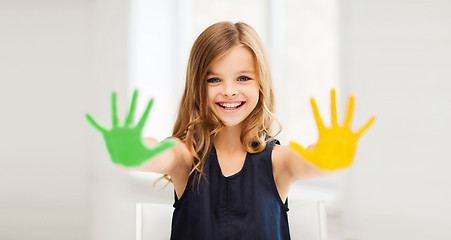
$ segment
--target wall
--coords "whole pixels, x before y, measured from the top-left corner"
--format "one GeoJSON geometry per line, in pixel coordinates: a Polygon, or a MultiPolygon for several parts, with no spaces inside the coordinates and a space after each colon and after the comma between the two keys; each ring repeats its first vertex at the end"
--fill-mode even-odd
{"type": "Polygon", "coordinates": [[[353,169],[349,174],[348,183],[343,195],[344,218],[343,233],[344,239],[419,239],[451,239],[450,204],[451,200],[449,170],[451,166],[447,151],[449,143],[451,114],[449,90],[451,86],[451,32],[449,27],[451,23],[451,2],[436,0],[428,1],[391,1],[343,0],[341,10],[342,21],[341,54],[343,92],[341,96],[343,103],[347,94],[352,92],[356,94],[355,111],[358,116],[354,121],[355,128],[361,126],[374,113],[377,117],[374,126],[362,139],[353,169]]]}
{"type": "Polygon", "coordinates": [[[88,1],[0,1],[0,72],[1,86],[0,90],[1,118],[0,131],[1,135],[0,166],[0,239],[40,239],[44,240],[61,239],[87,239],[89,234],[90,201],[89,196],[90,159],[86,158],[85,143],[88,136],[82,126],[86,126],[82,113],[87,103],[94,100],[94,94],[86,94],[85,90],[93,85],[91,76],[92,32],[92,2],[88,1]]]}

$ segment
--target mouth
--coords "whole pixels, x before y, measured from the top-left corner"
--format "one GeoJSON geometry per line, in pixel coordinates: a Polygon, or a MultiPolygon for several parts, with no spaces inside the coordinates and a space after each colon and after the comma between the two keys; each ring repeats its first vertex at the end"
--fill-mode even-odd
{"type": "Polygon", "coordinates": [[[216,106],[217,105],[222,108],[226,110],[234,110],[239,108],[243,106],[246,102],[244,101],[237,101],[235,102],[216,102],[216,106]]]}

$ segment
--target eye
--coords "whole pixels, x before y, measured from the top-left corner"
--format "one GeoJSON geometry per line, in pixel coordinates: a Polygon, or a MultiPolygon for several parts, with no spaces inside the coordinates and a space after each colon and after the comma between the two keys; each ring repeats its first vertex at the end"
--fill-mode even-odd
{"type": "Polygon", "coordinates": [[[207,82],[212,83],[216,83],[220,81],[218,78],[211,78],[207,80],[207,82]]]}
{"type": "Polygon", "coordinates": [[[238,81],[246,81],[250,80],[250,78],[246,76],[242,76],[238,78],[238,81]]]}

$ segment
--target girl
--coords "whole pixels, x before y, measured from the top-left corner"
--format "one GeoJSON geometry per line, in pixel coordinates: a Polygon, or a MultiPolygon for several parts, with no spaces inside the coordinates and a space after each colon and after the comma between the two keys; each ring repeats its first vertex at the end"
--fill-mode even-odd
{"type": "Polygon", "coordinates": [[[261,239],[290,239],[287,216],[289,188],[295,181],[326,175],[333,170],[350,167],[358,138],[374,120],[374,116],[358,133],[352,133],[350,129],[354,96],[350,96],[347,117],[343,126],[338,126],[334,91],[332,88],[332,128],[327,128],[323,125],[314,100],[311,101],[319,132],[319,141],[306,150],[292,141],[288,146],[280,145],[271,131],[271,123],[275,120],[271,73],[266,52],[260,39],[253,28],[244,23],[219,22],[207,28],[195,41],[190,54],[187,70],[185,88],[171,137],[159,143],[153,138],[142,139],[141,132],[153,103],[152,99],[136,127],[131,126],[135,109],[137,90],[133,95],[130,111],[123,126],[119,126],[116,107],[116,93],[112,93],[113,115],[113,129],[105,130],[87,113],[88,122],[102,133],[113,162],[132,170],[162,173],[174,186],[174,210],[172,224],[171,239],[261,239]]]}

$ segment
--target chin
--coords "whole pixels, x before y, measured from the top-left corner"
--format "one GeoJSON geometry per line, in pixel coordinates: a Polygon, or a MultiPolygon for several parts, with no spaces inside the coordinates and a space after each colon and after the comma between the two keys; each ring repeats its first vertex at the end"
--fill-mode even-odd
{"type": "Polygon", "coordinates": [[[223,126],[230,127],[234,127],[239,125],[243,122],[241,121],[225,121],[221,119],[221,122],[225,125],[223,126]]]}

